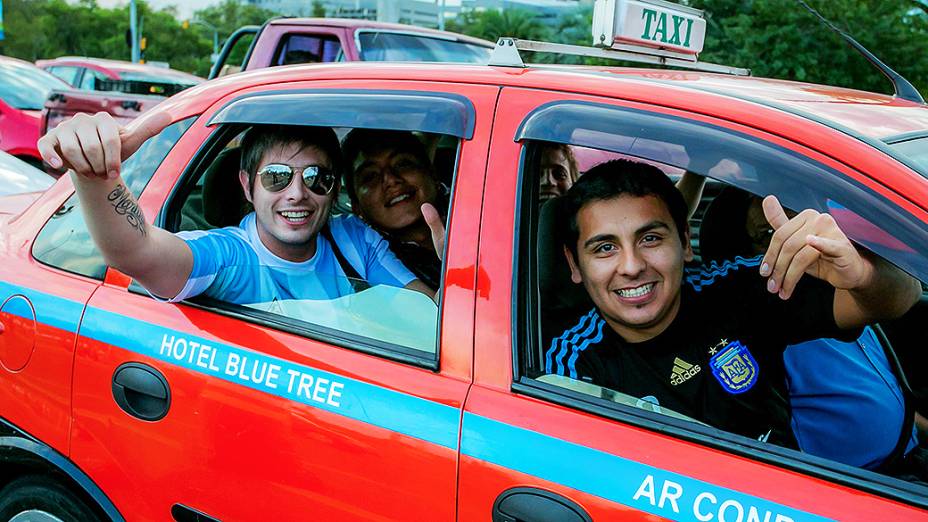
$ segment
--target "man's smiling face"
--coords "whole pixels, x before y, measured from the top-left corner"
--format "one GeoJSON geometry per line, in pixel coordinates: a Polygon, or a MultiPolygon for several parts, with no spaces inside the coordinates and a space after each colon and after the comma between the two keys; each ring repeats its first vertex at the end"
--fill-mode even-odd
{"type": "Polygon", "coordinates": [[[634,197],[628,194],[609,199],[592,201],[583,205],[576,216],[579,233],[576,258],[566,250],[573,281],[582,284],[608,324],[628,342],[641,342],[660,334],[671,324],[679,309],[684,262],[693,259],[687,232],[685,246],[682,241],[666,204],[655,196],[634,197]]]}
{"type": "Polygon", "coordinates": [[[354,189],[357,196],[357,211],[372,225],[377,229],[392,232],[398,231],[417,223],[423,219],[420,208],[423,203],[436,203],[438,189],[437,183],[431,174],[429,165],[425,164],[416,154],[391,147],[361,151],[355,162],[354,189]]]}
{"type": "MultiPolygon", "coordinates": [[[[310,191],[299,176],[294,176],[289,185],[274,193],[264,188],[259,177],[255,177],[250,188],[247,173],[241,173],[241,180],[247,198],[255,208],[258,234],[263,244],[275,255],[289,261],[305,261],[315,254],[316,236],[326,222],[336,191],[323,196],[310,191]]],[[[298,142],[270,147],[260,161],[257,170],[271,163],[288,165],[301,168],[312,165],[332,168],[331,160],[325,152],[315,146],[304,146],[298,142]]]]}

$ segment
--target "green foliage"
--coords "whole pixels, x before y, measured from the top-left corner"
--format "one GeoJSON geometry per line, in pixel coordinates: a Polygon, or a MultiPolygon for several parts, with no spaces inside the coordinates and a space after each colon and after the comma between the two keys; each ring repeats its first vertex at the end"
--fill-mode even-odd
{"type": "Polygon", "coordinates": [[[311,17],[325,17],[327,13],[324,5],[321,0],[313,0],[311,8],[311,17]]]}
{"type": "Polygon", "coordinates": [[[492,41],[505,36],[531,40],[543,40],[549,38],[549,31],[537,18],[532,12],[521,9],[508,9],[501,11],[490,9],[482,11],[469,10],[464,12],[454,19],[446,22],[446,30],[462,33],[492,41]]]}
{"type": "MultiPolygon", "coordinates": [[[[0,54],[17,57],[29,61],[66,55],[73,55],[126,60],[131,59],[131,51],[126,42],[126,32],[129,28],[129,3],[115,8],[102,8],[93,0],[81,0],[75,4],[63,0],[3,0],[5,40],[0,41],[0,54]]],[[[138,0],[137,11],[143,36],[147,38],[147,48],[144,52],[145,61],[166,61],[175,69],[191,72],[205,77],[209,73],[212,48],[212,31],[200,24],[190,24],[189,28],[184,29],[173,8],[154,10],[143,0],[138,0]]],[[[225,0],[222,4],[197,11],[193,18],[209,23],[218,29],[220,42],[240,26],[248,24],[260,24],[272,16],[272,12],[235,0],[225,0]]],[[[243,47],[233,54],[230,64],[240,62],[246,52],[243,47]]]]}

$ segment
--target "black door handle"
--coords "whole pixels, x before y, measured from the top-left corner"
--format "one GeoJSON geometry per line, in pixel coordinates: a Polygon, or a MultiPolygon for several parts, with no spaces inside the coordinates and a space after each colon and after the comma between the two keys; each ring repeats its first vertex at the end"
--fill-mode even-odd
{"type": "Polygon", "coordinates": [[[535,488],[518,487],[509,489],[500,494],[494,503],[492,517],[493,522],[592,522],[591,518],[584,509],[572,501],[562,496],[552,492],[535,488]]]}
{"type": "Polygon", "coordinates": [[[170,407],[170,390],[166,379],[157,369],[144,364],[131,362],[122,364],[114,373],[112,383],[112,393],[117,404],[131,416],[148,421],[158,421],[166,415],[170,407]]]}

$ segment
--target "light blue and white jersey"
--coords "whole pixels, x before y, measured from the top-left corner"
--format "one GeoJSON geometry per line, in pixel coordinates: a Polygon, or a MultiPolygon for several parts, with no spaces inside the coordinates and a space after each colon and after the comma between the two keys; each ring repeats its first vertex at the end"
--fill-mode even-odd
{"type": "MultiPolygon", "coordinates": [[[[205,231],[188,231],[176,233],[191,248],[193,255],[193,267],[185,286],[170,302],[176,302],[201,294],[231,303],[248,304],[292,299],[311,300],[329,300],[353,293],[352,287],[327,240],[317,233],[315,255],[307,261],[293,262],[282,259],[270,252],[261,241],[257,233],[255,213],[244,216],[238,227],[230,227],[205,231]]],[[[416,278],[395,256],[389,249],[388,244],[379,234],[353,215],[329,218],[328,226],[343,256],[370,286],[383,285],[404,287],[416,278]]]]}

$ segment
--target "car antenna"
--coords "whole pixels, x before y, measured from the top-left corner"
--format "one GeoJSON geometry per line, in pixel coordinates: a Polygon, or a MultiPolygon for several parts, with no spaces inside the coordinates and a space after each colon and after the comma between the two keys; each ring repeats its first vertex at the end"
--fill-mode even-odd
{"type": "Polygon", "coordinates": [[[923,98],[915,87],[901,75],[883,62],[861,44],[848,34],[839,28],[810,6],[803,0],[797,0],[803,7],[814,15],[824,24],[833,31],[840,35],[849,45],[862,55],[874,66],[892,82],[896,96],[906,100],[921,104],[925,103],[923,98]]]}

